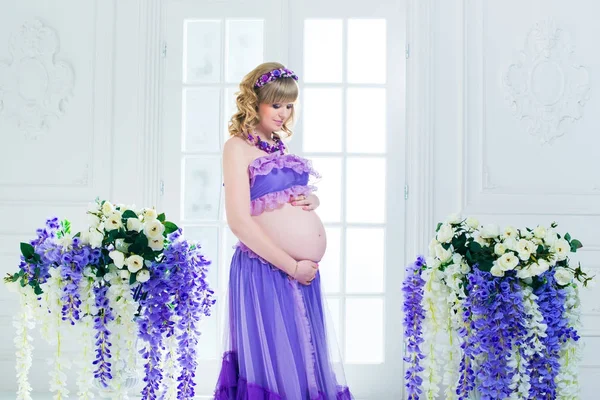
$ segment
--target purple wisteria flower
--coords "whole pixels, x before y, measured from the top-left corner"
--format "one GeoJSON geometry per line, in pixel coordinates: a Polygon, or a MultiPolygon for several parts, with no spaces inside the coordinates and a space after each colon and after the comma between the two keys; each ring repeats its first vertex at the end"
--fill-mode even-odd
{"type": "Polygon", "coordinates": [[[73,241],[73,247],[70,251],[62,253],[61,262],[62,266],[61,271],[61,277],[65,284],[61,298],[62,304],[62,319],[70,321],[71,325],[75,325],[75,321],[79,320],[80,307],[81,303],[81,297],[79,291],[79,284],[83,276],[83,271],[86,266],[92,264],[93,259],[91,248],[87,246],[79,247],[80,243],[80,239],[76,238],[73,241]]]}
{"type": "Polygon", "coordinates": [[[183,369],[178,379],[178,399],[190,399],[194,397],[194,378],[197,365],[196,356],[196,346],[200,335],[198,324],[202,316],[208,316],[214,303],[213,292],[206,281],[206,268],[210,263],[199,253],[199,247],[191,246],[181,235],[181,230],[177,230],[168,236],[169,244],[163,253],[162,259],[151,266],[151,279],[142,286],[141,304],[142,310],[138,323],[141,338],[150,344],[140,352],[146,361],[144,367],[147,375],[144,380],[146,384],[142,391],[142,399],[156,399],[157,391],[164,375],[159,367],[161,352],[164,348],[163,340],[165,336],[177,335],[178,345],[178,360],[183,369]],[[176,325],[171,317],[173,313],[179,318],[176,325]]]}
{"type": "Polygon", "coordinates": [[[509,397],[512,392],[510,387],[515,369],[507,364],[513,348],[521,346],[526,335],[525,322],[526,315],[524,309],[522,295],[518,278],[511,273],[502,278],[495,278],[489,273],[476,269],[468,275],[466,316],[471,322],[467,331],[468,337],[465,343],[464,351],[468,356],[463,358],[472,360],[475,355],[483,355],[483,360],[473,375],[472,370],[468,370],[467,365],[461,365],[461,373],[466,376],[461,377],[460,397],[464,398],[473,388],[475,378],[477,383],[477,388],[483,400],[489,400],[509,397]]]}
{"type": "Polygon", "coordinates": [[[98,379],[104,387],[108,387],[108,381],[112,379],[110,358],[111,358],[110,348],[112,345],[109,340],[110,332],[107,327],[108,323],[114,319],[109,305],[109,301],[106,295],[109,286],[101,286],[99,287],[94,287],[94,291],[96,302],[96,306],[98,309],[98,314],[94,319],[94,328],[96,332],[95,336],[96,340],[95,344],[96,348],[96,358],[92,363],[97,367],[94,371],[94,378],[98,379]]]}
{"type": "Polygon", "coordinates": [[[422,324],[425,317],[425,311],[422,306],[423,290],[425,283],[421,276],[422,269],[425,264],[423,257],[419,256],[416,261],[406,268],[406,276],[403,283],[404,303],[403,307],[405,316],[404,319],[404,335],[406,343],[406,354],[403,360],[410,365],[406,370],[405,377],[405,384],[409,400],[418,400],[422,390],[420,387],[422,383],[422,378],[419,374],[425,369],[420,365],[420,361],[425,357],[420,348],[421,343],[424,341],[423,337],[422,324]]]}
{"type": "Polygon", "coordinates": [[[561,344],[569,340],[579,340],[579,336],[576,330],[568,325],[568,320],[565,314],[566,290],[557,287],[554,277],[553,271],[548,271],[543,275],[542,284],[533,291],[538,297],[537,302],[541,313],[547,326],[546,331],[547,336],[540,339],[544,347],[541,354],[535,354],[530,361],[528,368],[531,379],[530,398],[543,400],[555,399],[557,396],[555,379],[560,369],[560,354],[561,344]]]}

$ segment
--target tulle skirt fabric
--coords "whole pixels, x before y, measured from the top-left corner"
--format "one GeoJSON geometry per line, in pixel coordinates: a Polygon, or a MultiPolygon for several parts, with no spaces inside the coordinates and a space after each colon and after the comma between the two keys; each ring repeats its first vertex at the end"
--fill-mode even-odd
{"type": "Polygon", "coordinates": [[[227,345],[215,393],[215,400],[330,400],[341,400],[354,399],[345,383],[339,358],[331,356],[338,349],[333,338],[327,336],[326,310],[322,296],[320,278],[318,274],[311,285],[305,286],[289,279],[282,271],[238,248],[233,256],[229,280],[227,345]]]}

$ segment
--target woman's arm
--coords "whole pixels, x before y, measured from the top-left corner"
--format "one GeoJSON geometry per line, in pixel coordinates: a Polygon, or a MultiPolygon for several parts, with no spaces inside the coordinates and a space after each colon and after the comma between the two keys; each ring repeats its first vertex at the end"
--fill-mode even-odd
{"type": "Polygon", "coordinates": [[[265,234],[261,228],[252,218],[250,214],[250,187],[248,173],[247,157],[245,153],[246,145],[243,141],[232,138],[225,143],[223,154],[223,168],[225,188],[225,203],[228,225],[236,237],[247,246],[267,261],[291,276],[296,273],[297,264],[295,260],[279,247],[265,234]]]}

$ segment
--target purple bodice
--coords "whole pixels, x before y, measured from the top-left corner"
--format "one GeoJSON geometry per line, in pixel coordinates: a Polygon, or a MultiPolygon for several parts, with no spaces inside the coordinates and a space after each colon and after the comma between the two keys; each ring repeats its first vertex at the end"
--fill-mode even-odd
{"type": "Polygon", "coordinates": [[[308,183],[310,176],[319,177],[318,173],[313,169],[310,161],[296,155],[274,153],[255,159],[248,167],[250,179],[251,215],[258,215],[265,211],[275,209],[288,202],[291,196],[308,195],[317,189],[308,183]]]}

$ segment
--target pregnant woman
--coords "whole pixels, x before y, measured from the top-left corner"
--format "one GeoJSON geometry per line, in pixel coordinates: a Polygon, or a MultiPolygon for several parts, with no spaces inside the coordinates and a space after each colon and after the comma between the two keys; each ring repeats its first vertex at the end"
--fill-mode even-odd
{"type": "Polygon", "coordinates": [[[225,354],[215,394],[217,400],[259,399],[270,400],[344,400],[353,398],[343,381],[342,374],[335,375],[328,347],[318,264],[326,249],[325,230],[319,217],[313,210],[320,204],[309,183],[309,178],[317,175],[308,160],[289,153],[280,137],[292,135],[290,128],[295,116],[294,108],[298,95],[297,75],[278,63],[264,63],[243,77],[236,100],[238,110],[232,117],[229,128],[232,137],[226,142],[223,152],[223,164],[227,221],[239,241],[231,263],[229,287],[228,350],[225,354]]]}

